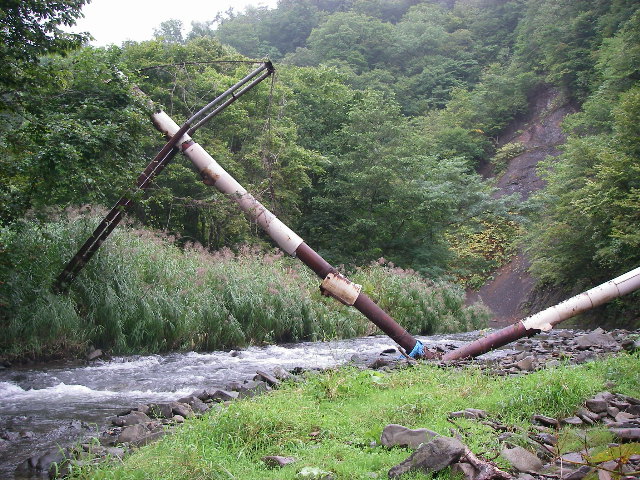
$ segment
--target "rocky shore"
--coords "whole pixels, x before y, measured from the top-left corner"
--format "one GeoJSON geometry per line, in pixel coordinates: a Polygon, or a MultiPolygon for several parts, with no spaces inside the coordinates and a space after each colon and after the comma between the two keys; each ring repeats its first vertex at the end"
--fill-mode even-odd
{"type": "MultiPolygon", "coordinates": [[[[623,466],[618,460],[601,455],[602,462],[595,462],[588,451],[578,451],[559,456],[556,447],[558,442],[556,431],[563,424],[583,426],[603,425],[620,441],[612,449],[618,448],[626,443],[640,441],[640,399],[603,392],[576,408],[575,416],[558,419],[537,415],[532,418],[534,434],[517,434],[519,442],[514,442],[512,429],[482,411],[471,409],[449,413],[452,425],[459,416],[492,425],[503,446],[501,456],[513,467],[507,471],[500,470],[491,462],[475,457],[461,441],[455,438],[455,427],[452,437],[443,437],[425,429],[411,430],[400,425],[387,425],[379,442],[380,448],[390,448],[398,445],[416,449],[406,461],[391,469],[388,476],[395,478],[410,470],[433,471],[452,465],[469,480],[516,478],[523,480],[558,478],[578,480],[595,471],[606,480],[608,472],[636,472],[619,478],[639,478],[640,455],[634,453],[626,456],[623,466]],[[521,446],[524,437],[527,448],[521,446]]],[[[229,384],[225,389],[201,389],[173,402],[153,403],[133,406],[110,419],[111,426],[99,434],[71,447],[53,450],[24,460],[16,472],[16,478],[33,478],[37,476],[55,478],[63,476],[74,466],[93,464],[114,457],[121,458],[133,449],[157,440],[188,419],[212,409],[221,409],[235,400],[268,392],[284,381],[303,381],[306,371],[300,368],[289,370],[276,366],[270,371],[257,371],[254,378],[229,384]]],[[[618,330],[608,332],[599,329],[589,332],[560,330],[520,340],[509,346],[519,352],[497,358],[482,358],[459,361],[453,365],[473,364],[496,375],[519,375],[568,363],[578,364],[623,350],[634,351],[640,349],[637,332],[618,330]]],[[[352,363],[362,369],[388,370],[409,367],[415,361],[401,356],[392,348],[374,357],[353,356],[352,363]]],[[[262,459],[266,464],[278,466],[297,461],[293,458],[273,456],[262,459]]],[[[12,442],[17,432],[0,431],[0,442],[12,442]]],[[[444,353],[456,345],[427,345],[444,353]]]]}

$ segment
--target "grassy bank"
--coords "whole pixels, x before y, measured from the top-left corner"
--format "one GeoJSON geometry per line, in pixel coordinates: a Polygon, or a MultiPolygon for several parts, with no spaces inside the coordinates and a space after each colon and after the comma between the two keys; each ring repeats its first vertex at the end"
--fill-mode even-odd
{"type": "MultiPolygon", "coordinates": [[[[501,450],[496,433],[488,426],[472,420],[456,419],[455,426],[447,421],[447,413],[470,407],[485,409],[494,418],[513,426],[517,434],[511,441],[527,447],[526,432],[533,431],[529,418],[536,413],[557,417],[572,415],[589,396],[604,390],[640,397],[640,357],[624,354],[620,356],[577,366],[563,366],[516,377],[497,377],[486,374],[473,367],[463,369],[439,368],[428,364],[389,373],[343,369],[309,377],[306,383],[287,385],[267,395],[236,402],[218,412],[211,412],[201,418],[189,420],[176,434],[165,438],[159,443],[142,448],[119,464],[77,473],[79,478],[104,479],[295,479],[306,466],[333,473],[335,479],[358,479],[387,478],[388,469],[406,458],[410,451],[400,448],[389,449],[369,444],[379,439],[383,427],[391,422],[414,428],[425,427],[448,436],[454,427],[474,453],[492,458],[501,450]],[[276,470],[267,469],[260,459],[266,455],[294,456],[298,462],[276,470]]],[[[559,451],[575,451],[585,443],[575,435],[576,427],[565,427],[560,434],[559,451]]],[[[603,446],[613,439],[605,429],[596,427],[589,431],[587,443],[603,446]]],[[[408,476],[402,478],[429,478],[422,475],[408,476]]],[[[450,478],[446,472],[438,478],[450,478]]]]}
{"type": "MultiPolygon", "coordinates": [[[[128,226],[119,227],[105,243],[72,286],[68,295],[55,295],[49,290],[55,278],[102,218],[99,213],[81,214],[70,212],[53,221],[40,222],[34,219],[0,230],[0,324],[3,334],[0,344],[0,357],[7,359],[48,357],[81,354],[91,345],[117,353],[145,353],[184,349],[207,350],[231,348],[260,343],[354,337],[376,332],[374,327],[358,312],[320,295],[318,279],[295,259],[285,257],[279,252],[267,252],[248,247],[211,253],[197,245],[189,244],[178,247],[172,237],[128,226]]],[[[462,290],[450,284],[428,280],[415,273],[381,263],[354,270],[351,277],[402,325],[414,334],[467,330],[483,326],[487,316],[481,309],[464,307],[462,290]]]]}

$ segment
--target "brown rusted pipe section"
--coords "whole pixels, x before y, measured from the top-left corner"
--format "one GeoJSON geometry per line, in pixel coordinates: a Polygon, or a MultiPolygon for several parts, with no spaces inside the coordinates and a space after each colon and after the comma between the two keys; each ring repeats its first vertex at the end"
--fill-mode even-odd
{"type": "Polygon", "coordinates": [[[628,294],[640,289],[640,266],[620,276],[526,318],[513,325],[509,326],[444,355],[443,360],[455,360],[477,356],[526,336],[530,336],[543,331],[549,331],[556,325],[583,312],[587,311],[621,296],[628,294]]]}
{"type": "Polygon", "coordinates": [[[528,331],[521,321],[493,333],[445,354],[441,359],[447,361],[456,360],[478,356],[492,350],[508,344],[518,339],[535,334],[537,330],[528,331]]]}
{"type": "MultiPolygon", "coordinates": [[[[364,293],[360,292],[352,305],[407,352],[412,352],[417,342],[415,338],[403,328],[381,308],[364,293]]],[[[327,262],[316,252],[303,242],[297,248],[295,254],[298,258],[321,278],[325,278],[330,274],[337,274],[336,269],[327,262]]],[[[422,358],[434,358],[435,354],[423,348],[422,358]]]]}

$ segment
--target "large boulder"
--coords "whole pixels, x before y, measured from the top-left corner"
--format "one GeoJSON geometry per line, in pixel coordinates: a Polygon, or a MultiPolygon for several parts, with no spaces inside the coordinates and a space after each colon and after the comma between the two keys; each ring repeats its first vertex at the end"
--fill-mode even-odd
{"type": "Polygon", "coordinates": [[[412,429],[396,424],[388,424],[383,430],[381,437],[381,444],[386,447],[400,446],[414,448],[418,448],[420,445],[429,441],[438,435],[437,433],[425,428],[412,429]]]}
{"type": "Polygon", "coordinates": [[[466,448],[459,440],[449,437],[439,436],[426,443],[421,446],[409,457],[404,461],[397,465],[391,468],[388,474],[389,478],[396,478],[410,471],[420,471],[426,473],[435,472],[443,469],[459,460],[465,452],[466,448]]]}

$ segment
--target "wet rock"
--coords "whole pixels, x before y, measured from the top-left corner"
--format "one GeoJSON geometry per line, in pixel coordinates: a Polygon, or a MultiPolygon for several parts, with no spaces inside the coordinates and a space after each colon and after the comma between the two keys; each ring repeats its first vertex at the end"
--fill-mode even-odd
{"type": "Polygon", "coordinates": [[[141,412],[137,411],[133,411],[126,415],[113,418],[111,422],[112,425],[121,427],[134,425],[136,424],[149,422],[151,419],[145,414],[141,412]]]}
{"type": "Polygon", "coordinates": [[[587,334],[579,336],[576,340],[576,345],[578,349],[588,349],[596,347],[610,349],[620,346],[613,336],[601,329],[597,329],[587,334]]]}
{"type": "Polygon", "coordinates": [[[152,418],[158,418],[171,419],[173,416],[172,410],[173,411],[172,405],[169,403],[155,403],[151,404],[148,404],[149,408],[148,415],[152,418]]]}
{"type": "Polygon", "coordinates": [[[203,413],[207,411],[209,407],[198,397],[193,395],[188,397],[184,397],[178,400],[179,403],[184,403],[190,406],[194,413],[203,413]]]}
{"type": "Polygon", "coordinates": [[[584,479],[587,475],[591,474],[594,470],[592,467],[586,465],[582,465],[578,469],[567,475],[562,477],[565,480],[580,480],[584,479]]]}
{"type": "Polygon", "coordinates": [[[505,446],[500,455],[517,470],[524,473],[537,472],[541,471],[543,467],[542,461],[534,454],[519,446],[514,446],[512,449],[505,446]]]}
{"type": "Polygon", "coordinates": [[[283,467],[296,461],[296,459],[292,457],[276,456],[265,456],[260,459],[269,467],[272,468],[283,467]]]}
{"type": "Polygon", "coordinates": [[[640,440],[640,427],[636,428],[610,428],[609,430],[612,434],[621,439],[625,440],[636,441],[640,440]]]}
{"type": "Polygon", "coordinates": [[[404,461],[397,465],[391,468],[388,474],[389,478],[396,478],[410,471],[420,471],[426,473],[438,471],[458,461],[465,452],[465,447],[459,440],[449,437],[439,436],[418,448],[413,454],[404,461]]]}
{"type": "Polygon", "coordinates": [[[532,423],[541,425],[557,429],[560,427],[560,423],[554,418],[542,415],[534,415],[532,418],[532,423]]]}
{"type": "Polygon", "coordinates": [[[264,393],[272,389],[265,382],[261,381],[249,381],[235,388],[239,395],[238,398],[242,398],[251,397],[264,393]]]}
{"type": "Polygon", "coordinates": [[[568,425],[576,426],[583,425],[583,422],[579,417],[575,416],[571,416],[573,417],[564,418],[562,421],[563,424],[568,425]]]}
{"type": "Polygon", "coordinates": [[[383,430],[381,437],[381,444],[386,447],[390,448],[394,446],[407,446],[414,449],[436,437],[438,434],[425,428],[412,429],[396,424],[388,424],[383,430]]]}
{"type": "Polygon", "coordinates": [[[88,361],[92,361],[97,359],[103,356],[103,353],[101,349],[94,349],[88,353],[86,358],[88,361]]]}
{"type": "Polygon", "coordinates": [[[281,366],[277,366],[273,368],[273,374],[277,379],[281,381],[285,381],[290,379],[294,376],[281,366]]]}
{"type": "Polygon", "coordinates": [[[625,339],[620,344],[623,349],[631,353],[633,353],[639,350],[640,350],[640,340],[633,341],[635,340],[632,339],[625,339]]]}
{"type": "Polygon", "coordinates": [[[234,391],[219,390],[215,390],[209,394],[208,392],[207,398],[213,401],[218,402],[232,401],[237,399],[239,397],[239,393],[234,391]]]}
{"type": "Polygon", "coordinates": [[[172,418],[173,422],[180,424],[185,422],[185,418],[181,415],[177,414],[172,418]]]}
{"type": "Polygon", "coordinates": [[[254,376],[254,380],[263,381],[267,383],[269,385],[273,387],[277,387],[280,383],[280,382],[275,376],[270,374],[267,372],[260,370],[259,369],[256,373],[256,379],[254,376]]]}
{"type": "Polygon", "coordinates": [[[457,418],[478,419],[485,418],[489,415],[486,411],[478,409],[472,408],[468,408],[462,411],[451,412],[447,415],[451,418],[457,418]]]}
{"type": "Polygon", "coordinates": [[[182,402],[173,402],[169,405],[171,405],[173,416],[178,415],[184,418],[190,418],[194,416],[194,412],[190,405],[182,402]]]}
{"type": "Polygon", "coordinates": [[[535,357],[531,356],[528,356],[520,360],[516,363],[516,366],[519,370],[524,371],[533,371],[535,368],[535,357]]]}
{"type": "Polygon", "coordinates": [[[392,360],[385,358],[380,357],[375,360],[366,367],[373,370],[381,369],[381,368],[390,366],[394,363],[392,360]]]}

